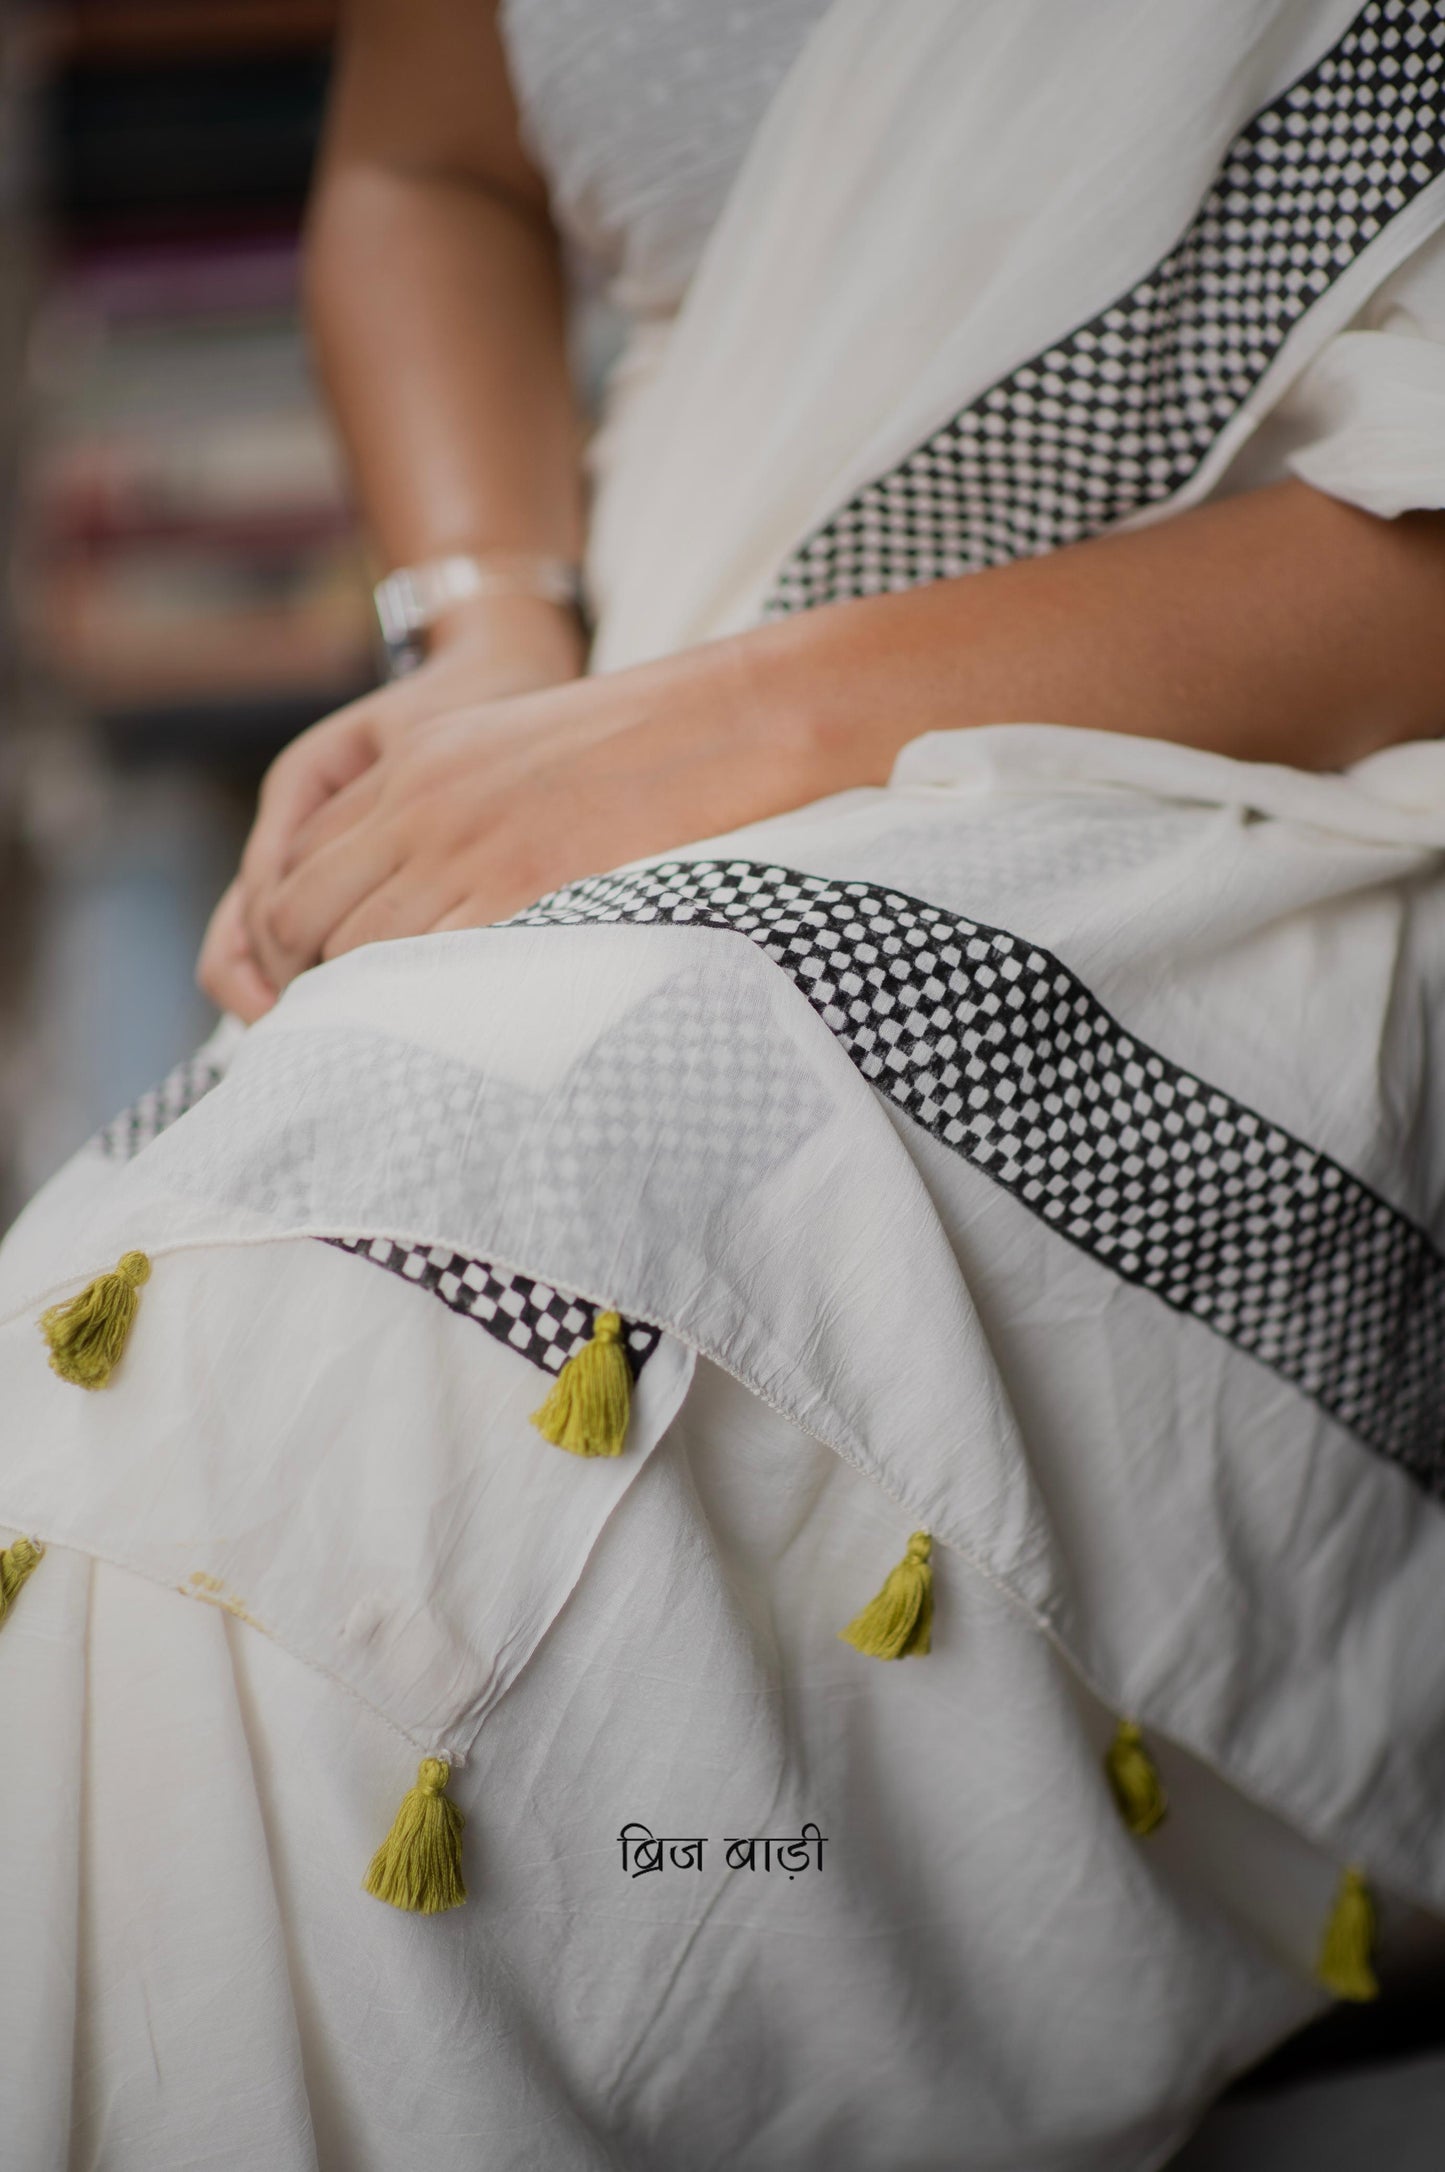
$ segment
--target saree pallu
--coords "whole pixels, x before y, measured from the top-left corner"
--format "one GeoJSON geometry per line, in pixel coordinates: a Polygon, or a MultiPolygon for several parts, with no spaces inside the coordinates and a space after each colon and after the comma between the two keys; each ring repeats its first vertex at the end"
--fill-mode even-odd
{"type": "MultiPolygon", "coordinates": [[[[73,1163],[23,1217],[0,1259],[0,1519],[46,1546],[0,1634],[0,1861],[34,1979],[0,1981],[8,2044],[0,2104],[35,2162],[126,2164],[435,2165],[1106,2168],[1159,2165],[1218,2084],[1321,2003],[1311,1972],[1337,1881],[1445,1909],[1445,1520],[1445,1147],[1435,1113],[1445,1006],[1445,755],[1413,746],[1324,778],[1043,724],[931,735],[906,748],[889,783],[571,886],[498,928],[375,946],[303,977],[257,1029],[224,1035],[73,1163]],[[473,1898],[436,1918],[396,1915],[359,1891],[362,1869],[419,1757],[448,1766],[473,1898]],[[151,1264],[114,1378],[87,1396],[48,1370],[34,1316],[133,1252],[151,1264]],[[631,1404],[622,1454],[564,1456],[528,1423],[541,1396],[613,1331],[631,1404]],[[932,1646],[886,1667],[837,1639],[887,1570],[931,1550],[932,1646]],[[1145,1745],[1173,1809],[1145,1838],[1121,1821],[1102,1762],[1120,1724],[1145,1745]]],[[[1445,16],[1426,5],[910,9],[838,0],[778,95],[687,301],[603,434],[591,562],[603,669],[787,611],[974,570],[1178,509],[1209,493],[1445,219],[1445,16]]],[[[1320,487],[1362,454],[1347,430],[1304,447],[1320,487]]]]}

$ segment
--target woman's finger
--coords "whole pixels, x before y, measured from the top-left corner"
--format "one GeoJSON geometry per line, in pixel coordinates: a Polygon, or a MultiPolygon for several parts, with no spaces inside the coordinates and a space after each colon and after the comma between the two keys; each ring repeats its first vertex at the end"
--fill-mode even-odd
{"type": "Polygon", "coordinates": [[[401,860],[401,848],[393,826],[372,820],[355,825],[336,840],[314,852],[274,886],[258,894],[246,891],[245,920],[250,946],[264,974],[280,988],[321,959],[327,940],[348,915],[395,873],[401,860]]]}
{"type": "Polygon", "coordinates": [[[208,990],[220,1010],[238,1018],[246,1025],[254,1023],[275,1006],[278,993],[265,978],[248,953],[242,952],[232,957],[217,974],[214,990],[208,990]]]}
{"type": "Polygon", "coordinates": [[[239,883],[233,882],[220,900],[209,923],[197,963],[196,975],[199,986],[219,1008],[251,1024],[275,1004],[276,992],[257,967],[246,934],[239,883]]]}
{"type": "Polygon", "coordinates": [[[338,713],[304,733],[277,757],[263,782],[256,819],[242,856],[242,883],[248,894],[276,884],[288,870],[295,833],[326,801],[366,772],[376,760],[377,744],[361,704],[338,713]]]}
{"type": "Polygon", "coordinates": [[[385,764],[378,760],[349,783],[339,788],[292,832],[283,874],[290,874],[316,851],[333,842],[372,811],[380,795],[385,764]]]}
{"type": "Polygon", "coordinates": [[[433,922],[426,932],[433,933],[456,932],[492,924],[480,900],[470,897],[460,903],[453,906],[433,922]]]}
{"type": "Polygon", "coordinates": [[[376,890],[335,928],[324,946],[324,955],[328,960],[370,943],[419,935],[435,930],[454,906],[457,895],[456,887],[447,888],[436,875],[427,873],[417,862],[411,862],[376,890]]]}

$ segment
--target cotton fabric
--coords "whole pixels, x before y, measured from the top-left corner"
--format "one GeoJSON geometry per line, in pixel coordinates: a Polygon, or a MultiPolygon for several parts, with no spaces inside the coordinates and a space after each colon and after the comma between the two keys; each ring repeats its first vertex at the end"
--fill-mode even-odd
{"type": "Polygon", "coordinates": [[[511,78],[530,150],[547,179],[554,218],[590,282],[602,282],[616,308],[629,319],[659,320],[675,313],[765,109],[825,9],[826,0],[730,0],[722,8],[697,0],[505,0],[498,14],[511,78]]]}
{"type": "MultiPolygon", "coordinates": [[[[1119,1823],[1100,1773],[1108,1720],[988,1584],[953,1577],[942,1593],[936,1665],[869,1666],[832,1633],[896,1542],[889,1506],[829,1452],[708,1367],[670,1437],[604,1530],[584,1580],[451,1792],[466,1808],[469,1908],[441,1921],[400,1917],[359,1892],[364,1861],[393,1811],[399,1745],[376,1715],[227,1613],[55,1547],[8,1630],[0,1700],[10,1750],[0,1777],[11,1951],[34,1959],[6,1976],[0,2101],[16,2166],[394,2172],[424,2152],[443,2167],[789,2166],[1010,2161],[1026,2131],[1029,2164],[1128,2168],[1158,2163],[1187,2125],[1199,2088],[1316,2009],[1308,1962],[1332,1874],[1284,1828],[1250,1813],[1166,1748],[1161,1762],[1179,1809],[1146,1863],[1119,1823]],[[728,1834],[794,1832],[811,1817],[828,1836],[822,1875],[727,1871],[728,1834]],[[638,1817],[654,1831],[707,1834],[704,1870],[624,1878],[617,1833],[638,1817]]],[[[316,1246],[295,1265],[376,1292],[376,1321],[409,1296],[316,1246]]]]}
{"type": "MultiPolygon", "coordinates": [[[[74,2160],[176,2164],[274,2142],[274,2162],[327,2165],[472,2162],[1068,2168],[1160,2165],[1219,2084],[1318,2006],[1309,1968],[1340,1867],[1357,1861],[1392,1901],[1443,1906],[1439,1447],[1431,1428],[1442,1172],[1437,1125],[1445,775],[1438,746],[1397,750],[1331,779],[1042,725],[934,735],[907,748],[890,782],[563,892],[506,927],[376,947],[302,978],[268,1019],[70,1168],[25,1216],[0,1258],[1,1516],[51,1543],[0,1646],[0,1695],[19,1700],[1,1856],[19,1946],[55,1952],[5,2111],[36,2152],[61,2150],[72,2019],[82,2048],[74,2160]],[[527,1425],[573,1306],[617,1306],[640,1343],[633,1433],[615,1466],[563,1458],[527,1425]],[[452,1759],[476,1899],[439,1922],[389,1918],[356,1885],[420,1754],[452,1759]],[[48,1373],[33,1314],[135,1244],[156,1264],[113,1387],[87,1398],[48,1373]],[[625,1881],[615,1835],[635,1816],[659,1832],[788,1832],[815,1817],[831,1851],[816,1877],[676,1871],[625,1881]],[[922,1526],[933,1533],[939,1607],[929,1659],[870,1665],[835,1636],[922,1526]],[[207,1751],[193,1860],[115,1735],[169,1742],[139,1698],[149,1680],[207,1751]],[[1116,1715],[1144,1725],[1175,1807],[1145,1850],[1121,1829],[1099,1763],[1116,1715]],[[85,1810],[44,1823],[46,1745],[86,1771],[85,1810]],[[156,2053],[154,1982],[184,1986],[174,2055],[156,2053]],[[239,1916],[254,1924],[243,2004],[220,1997],[239,1916]],[[188,1936],[190,1872],[214,1885],[215,1948],[188,1936]]],[[[753,621],[796,573],[892,580],[901,546],[868,495],[897,475],[934,548],[974,457],[965,423],[1037,353],[1148,282],[1253,115],[1288,96],[1359,25],[1348,8],[1135,9],[890,11],[839,0],[770,110],[673,331],[647,348],[602,447],[592,559],[607,664],[753,621]],[[1023,34],[1045,22],[1062,43],[1042,85],[1023,34]]],[[[1441,224],[1442,184],[1429,167],[1265,348],[1179,488],[1138,494],[1139,520],[1197,501],[1441,224]]]]}

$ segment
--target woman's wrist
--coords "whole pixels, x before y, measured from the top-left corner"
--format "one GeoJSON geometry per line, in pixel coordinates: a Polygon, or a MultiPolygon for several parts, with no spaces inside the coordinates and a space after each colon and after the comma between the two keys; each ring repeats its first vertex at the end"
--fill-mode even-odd
{"type": "Polygon", "coordinates": [[[514,680],[518,692],[566,682],[581,675],[586,665],[587,639],[576,609],[536,595],[474,596],[449,607],[428,631],[425,662],[465,670],[470,663],[484,680],[514,680]]]}
{"type": "Polygon", "coordinates": [[[768,711],[775,745],[795,747],[819,793],[886,782],[901,747],[924,732],[1031,721],[1157,738],[1233,757],[1321,770],[1345,766],[1382,747],[1441,732],[1445,512],[1382,520],[1290,480],[1193,508],[1146,528],[1099,536],[1044,555],[886,595],[822,606],[734,638],[768,711]]]}
{"type": "Polygon", "coordinates": [[[907,701],[889,697],[880,686],[873,627],[860,627],[852,613],[826,608],[769,624],[716,645],[732,651],[729,662],[756,756],[795,777],[804,799],[886,782],[898,751],[920,728],[909,717],[907,701]]]}

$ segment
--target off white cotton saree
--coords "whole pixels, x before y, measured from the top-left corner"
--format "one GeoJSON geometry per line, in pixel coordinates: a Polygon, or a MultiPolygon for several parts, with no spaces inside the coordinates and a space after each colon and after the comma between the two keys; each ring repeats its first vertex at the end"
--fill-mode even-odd
{"type": "MultiPolygon", "coordinates": [[[[1040,723],[917,740],[890,783],[561,891],[505,927],[374,947],[302,978],[263,1025],[203,1056],[62,1173],[4,1251],[0,1519],[48,1546],[0,1632],[0,1719],[23,1753],[0,1774],[1,1873],[11,1911],[56,1926],[31,1994],[2,1979],[6,2107],[35,2163],[345,2165],[1145,2168],[1162,2162],[1213,2089],[1323,1998],[1311,1976],[1341,1876],[1445,1909],[1442,1132],[1436,1119],[1445,975],[1445,755],[1414,747],[1323,779],[1040,723]],[[466,1908],[409,1918],[360,1892],[366,1862],[421,1757],[442,1760],[465,1815],[466,1908]],[[35,1316],[135,1249],[153,1269],[106,1389],[85,1395],[50,1371],[35,1316]],[[539,1437],[529,1414],[616,1312],[632,1397],[621,1455],[568,1457],[539,1437]],[[932,1544],[933,1648],[884,1667],[837,1639],[918,1531],[932,1544]],[[131,1936],[145,2021],[182,1964],[161,1861],[212,1917],[151,2074],[114,1957],[131,1936]],[[1117,1725],[1137,1728],[1175,1810],[1147,1839],[1125,1829],[1102,1760],[1117,1725]],[[121,1896],[117,1819],[147,1903],[121,1896]]],[[[957,573],[1170,512],[1215,488],[1383,290],[1445,221],[1445,16],[1433,6],[877,6],[837,0],[769,115],[679,320],[608,426],[592,547],[602,669],[787,610],[957,573]]],[[[1348,428],[1305,445],[1321,488],[1362,449],[1348,428]]]]}

